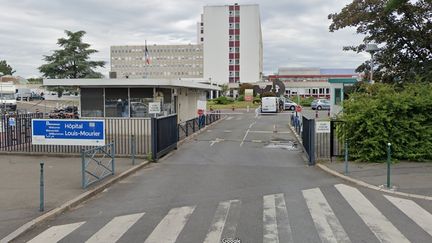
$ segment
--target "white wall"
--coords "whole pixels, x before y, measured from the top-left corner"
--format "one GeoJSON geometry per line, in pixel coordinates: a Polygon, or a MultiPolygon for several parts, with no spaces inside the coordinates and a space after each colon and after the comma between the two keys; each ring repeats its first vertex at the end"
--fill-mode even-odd
{"type": "Polygon", "coordinates": [[[190,119],[194,118],[198,116],[197,111],[197,101],[200,100],[206,101],[206,93],[204,90],[192,89],[182,88],[178,88],[177,95],[178,93],[178,105],[177,109],[178,117],[178,121],[179,123],[184,122],[190,119]]]}
{"type": "Polygon", "coordinates": [[[211,79],[213,83],[223,84],[228,82],[229,70],[229,34],[228,30],[229,26],[229,17],[228,6],[205,6],[203,18],[204,26],[204,79],[211,79]]]}
{"type": "Polygon", "coordinates": [[[247,82],[247,83],[254,82],[260,82],[260,73],[263,69],[262,59],[263,61],[262,52],[262,38],[260,18],[259,8],[258,5],[241,5],[240,8],[240,83],[247,82]]]}

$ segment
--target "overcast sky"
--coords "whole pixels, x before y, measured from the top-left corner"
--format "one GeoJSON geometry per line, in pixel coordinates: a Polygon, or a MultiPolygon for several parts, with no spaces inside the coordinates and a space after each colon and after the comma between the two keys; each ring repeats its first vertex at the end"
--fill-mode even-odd
{"type": "Polygon", "coordinates": [[[260,5],[264,53],[264,74],[276,73],[279,67],[354,68],[370,57],[366,53],[360,54],[342,51],[342,46],[357,44],[363,39],[351,29],[331,33],[327,30],[330,22],[327,18],[329,13],[338,12],[352,0],[267,0],[247,1],[149,0],[0,0],[1,11],[0,18],[0,60],[5,60],[17,71],[15,75],[26,77],[42,76],[36,68],[45,63],[42,59],[43,55],[49,55],[57,48],[57,39],[65,36],[64,29],[74,31],[83,30],[87,32],[84,40],[100,52],[92,55],[92,60],[103,60],[107,62],[106,67],[100,71],[107,76],[109,70],[109,48],[113,45],[129,45],[144,44],[145,39],[150,44],[181,44],[196,43],[196,23],[200,18],[204,5],[246,4],[255,3],[260,5]]]}

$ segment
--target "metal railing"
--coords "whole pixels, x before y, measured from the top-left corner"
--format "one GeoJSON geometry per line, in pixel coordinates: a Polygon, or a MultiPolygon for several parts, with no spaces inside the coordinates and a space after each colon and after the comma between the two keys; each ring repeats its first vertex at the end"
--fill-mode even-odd
{"type": "Polygon", "coordinates": [[[178,137],[177,115],[175,114],[167,116],[164,117],[152,118],[152,157],[154,161],[158,160],[162,156],[166,154],[172,150],[177,148],[178,137]]]}
{"type": "Polygon", "coordinates": [[[107,177],[107,176],[114,175],[115,171],[115,143],[111,143],[106,145],[97,147],[90,149],[81,151],[82,167],[82,188],[85,189],[92,184],[97,182],[107,177]]]}
{"type": "MultiPolygon", "coordinates": [[[[32,119],[43,118],[43,113],[34,113],[32,114],[6,115],[0,116],[0,152],[32,153],[49,154],[72,154],[79,155],[82,149],[86,150],[95,147],[93,146],[61,145],[32,145],[32,119]]],[[[151,152],[151,118],[94,118],[92,119],[99,120],[104,119],[106,131],[106,143],[114,142],[117,155],[128,156],[133,153],[138,156],[145,156],[151,152]]],[[[92,118],[86,118],[86,120],[91,120],[92,118]]]]}
{"type": "Polygon", "coordinates": [[[201,116],[201,120],[200,121],[200,117],[197,117],[186,121],[182,123],[178,124],[178,137],[179,141],[184,139],[189,136],[195,133],[206,126],[211,124],[220,119],[221,115],[220,111],[214,111],[205,115],[201,116]],[[205,123],[203,121],[204,119],[205,123]]]}

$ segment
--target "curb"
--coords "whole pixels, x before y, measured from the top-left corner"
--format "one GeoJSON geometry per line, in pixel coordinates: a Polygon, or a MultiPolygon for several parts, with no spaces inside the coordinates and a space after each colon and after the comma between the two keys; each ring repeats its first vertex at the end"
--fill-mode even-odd
{"type": "MultiPolygon", "coordinates": [[[[335,171],[324,165],[319,163],[314,164],[319,167],[322,170],[332,175],[360,186],[374,190],[383,192],[394,195],[407,197],[415,199],[420,199],[432,201],[432,197],[431,196],[427,196],[402,192],[394,191],[372,185],[360,180],[355,179],[348,176],[346,176],[336,171],[335,171]]],[[[300,137],[297,134],[291,125],[289,123],[289,126],[291,130],[297,139],[300,144],[302,144],[300,137]]],[[[305,161],[307,162],[307,158],[304,156],[302,156],[305,161]]]]}
{"type": "Polygon", "coordinates": [[[416,199],[420,199],[432,201],[432,197],[415,194],[401,192],[389,190],[387,189],[378,187],[367,183],[363,181],[352,178],[344,175],[338,172],[333,170],[322,164],[317,163],[316,166],[317,166],[324,171],[342,179],[350,182],[360,186],[379,191],[394,195],[407,197],[416,199]]]}
{"type": "Polygon", "coordinates": [[[150,163],[149,161],[145,161],[140,164],[133,167],[110,179],[104,183],[90,190],[85,192],[73,199],[69,201],[64,203],[60,206],[28,222],[17,229],[2,239],[1,238],[0,243],[6,243],[11,241],[15,239],[29,230],[35,227],[45,221],[59,215],[84,202],[101,192],[112,185],[118,181],[123,179],[134,173],[140,169],[144,167],[150,163]]]}
{"type": "MultiPolygon", "coordinates": [[[[146,161],[129,169],[125,171],[119,175],[96,187],[90,190],[85,192],[73,199],[50,211],[28,222],[17,229],[2,239],[1,238],[0,243],[7,243],[15,239],[26,232],[47,220],[57,216],[86,201],[104,190],[112,185],[118,181],[123,179],[127,177],[131,174],[151,163],[148,161],[146,161]]],[[[210,127],[226,119],[226,115],[224,117],[200,130],[197,132],[177,143],[180,147],[183,143],[187,142],[210,127]]],[[[159,160],[159,162],[171,156],[174,151],[172,151],[159,160]]]]}

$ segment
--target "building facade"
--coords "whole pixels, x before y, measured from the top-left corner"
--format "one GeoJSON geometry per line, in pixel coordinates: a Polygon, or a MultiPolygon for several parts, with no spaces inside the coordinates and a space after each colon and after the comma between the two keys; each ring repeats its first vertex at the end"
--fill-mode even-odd
{"type": "Polygon", "coordinates": [[[202,21],[197,24],[197,32],[198,43],[203,43],[204,61],[204,79],[209,79],[218,84],[237,83],[251,83],[260,81],[263,69],[263,48],[261,28],[259,8],[258,4],[244,5],[233,4],[235,5],[211,6],[205,6],[202,16],[202,21]]]}
{"type": "Polygon", "coordinates": [[[147,45],[149,59],[146,61],[145,54],[145,45],[125,46],[111,46],[111,72],[115,78],[137,78],[160,79],[196,78],[203,78],[203,47],[199,44],[197,45],[189,44],[187,45],[147,45]]]}
{"type": "Polygon", "coordinates": [[[283,82],[285,86],[285,95],[290,96],[310,97],[319,98],[330,98],[331,92],[329,80],[336,78],[358,78],[358,74],[356,73],[354,69],[332,69],[310,68],[287,68],[279,68],[279,71],[277,75],[269,75],[269,81],[272,82],[275,80],[279,80],[283,82]]]}

